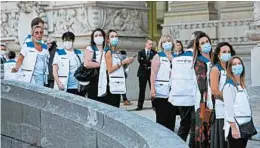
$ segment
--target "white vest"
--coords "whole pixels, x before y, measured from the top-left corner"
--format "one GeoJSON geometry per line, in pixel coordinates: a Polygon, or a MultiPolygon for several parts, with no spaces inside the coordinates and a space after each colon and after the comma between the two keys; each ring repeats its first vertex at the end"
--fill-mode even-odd
{"type": "MultiPolygon", "coordinates": [[[[225,115],[224,102],[218,99],[216,99],[215,102],[215,107],[216,119],[224,119],[225,117],[225,115]]],[[[218,64],[216,64],[217,67],[220,72],[219,82],[219,86],[218,87],[220,92],[221,90],[221,93],[226,82],[226,71],[218,64]]]]}
{"type": "MultiPolygon", "coordinates": [[[[109,89],[112,95],[113,94],[125,94],[126,92],[126,90],[125,75],[124,70],[122,65],[120,68],[113,72],[109,74],[109,89]]],[[[116,53],[112,53],[112,62],[112,66],[114,66],[118,64],[120,64],[121,61],[119,57],[116,53]]],[[[112,50],[110,51],[112,52],[112,50]]]]}
{"type": "Polygon", "coordinates": [[[197,82],[195,72],[193,66],[192,67],[193,61],[193,53],[190,51],[185,52],[185,53],[173,58],[172,63],[171,82],[171,89],[169,99],[168,101],[172,104],[176,106],[193,106],[194,104],[195,99],[197,91],[197,82]]]}
{"type": "MultiPolygon", "coordinates": [[[[64,87],[64,91],[67,91],[68,83],[70,68],[70,61],[68,56],[65,50],[66,49],[59,49],[56,51],[58,58],[58,77],[60,81],[63,85],[64,87]]],[[[74,49],[75,54],[79,55],[80,58],[81,56],[81,52],[80,50],[74,49]]],[[[58,89],[59,91],[59,88],[57,83],[55,80],[54,85],[54,89],[58,89]]],[[[78,57],[77,60],[79,60],[78,57]]],[[[80,67],[80,64],[79,65],[80,67]]]]}
{"type": "Polygon", "coordinates": [[[156,98],[168,98],[169,96],[170,89],[170,85],[169,80],[170,82],[170,76],[171,68],[170,66],[171,64],[166,55],[164,52],[159,52],[158,54],[160,58],[160,63],[158,72],[156,76],[155,86],[156,94],[156,98]]]}
{"type": "MultiPolygon", "coordinates": [[[[20,81],[30,83],[32,82],[32,78],[34,71],[38,54],[37,50],[35,49],[34,44],[33,42],[26,42],[23,46],[22,48],[27,48],[24,50],[28,50],[27,54],[24,57],[21,67],[21,68],[18,75],[18,81],[20,81]]],[[[48,74],[49,74],[48,70],[49,54],[47,47],[48,46],[44,44],[40,44],[42,45],[42,52],[46,52],[47,56],[47,58],[45,60],[45,64],[44,79],[46,84],[47,84],[48,78],[48,74]]]]}
{"type": "Polygon", "coordinates": [[[16,62],[15,60],[8,60],[8,61],[4,63],[4,80],[17,80],[18,73],[12,73],[11,71],[14,66],[15,68],[16,62]]]}
{"type": "MultiPolygon", "coordinates": [[[[246,123],[250,121],[251,120],[251,116],[252,114],[249,101],[249,97],[246,89],[245,88],[243,89],[239,84],[236,89],[234,82],[232,80],[228,80],[226,85],[230,85],[234,86],[235,91],[235,98],[231,98],[229,99],[233,99],[234,103],[233,105],[234,107],[234,118],[236,118],[237,122],[240,124],[246,123]]],[[[230,128],[230,124],[228,123],[226,119],[225,120],[224,126],[225,132],[225,137],[227,137],[229,133],[230,128]]],[[[227,111],[225,111],[225,115],[227,118],[228,114],[227,111]]],[[[236,125],[239,131],[239,129],[237,123],[236,124],[236,125]]]]}

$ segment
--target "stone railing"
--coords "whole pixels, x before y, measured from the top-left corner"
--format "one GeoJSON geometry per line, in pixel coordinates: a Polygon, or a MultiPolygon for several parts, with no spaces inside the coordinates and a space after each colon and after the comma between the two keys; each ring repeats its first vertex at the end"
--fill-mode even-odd
{"type": "Polygon", "coordinates": [[[167,147],[184,148],[188,147],[178,136],[162,126],[142,117],[117,108],[88,99],[63,92],[15,81],[2,81],[1,84],[1,138],[2,142],[1,147],[19,147],[64,148],[81,148],[85,147],[94,148],[98,147],[103,148],[113,147],[120,148],[162,148],[167,147]]]}
{"type": "Polygon", "coordinates": [[[168,34],[172,35],[175,39],[180,40],[182,41],[184,45],[187,45],[193,32],[199,30],[206,32],[212,40],[212,44],[214,45],[218,43],[218,42],[222,42],[224,41],[229,42],[233,45],[255,45],[255,42],[248,40],[248,39],[245,35],[245,31],[250,30],[255,30],[255,26],[253,26],[253,20],[249,19],[245,19],[247,20],[221,20],[202,22],[181,23],[173,24],[166,24],[162,25],[163,29],[161,34],[168,34]]]}

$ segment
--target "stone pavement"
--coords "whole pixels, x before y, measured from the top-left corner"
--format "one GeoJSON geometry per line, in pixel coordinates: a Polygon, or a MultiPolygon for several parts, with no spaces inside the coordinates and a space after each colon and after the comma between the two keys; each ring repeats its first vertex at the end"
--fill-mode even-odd
{"type": "MultiPolygon", "coordinates": [[[[155,113],[151,107],[151,101],[145,101],[144,104],[144,109],[140,111],[135,111],[135,109],[137,106],[137,101],[130,101],[134,104],[133,105],[127,106],[123,105],[123,103],[121,103],[120,108],[124,109],[141,116],[146,118],[154,122],[155,122],[156,118],[155,113]]],[[[260,110],[260,99],[256,100],[256,97],[253,97],[251,104],[252,104],[253,115],[255,123],[255,126],[260,127],[260,117],[256,115],[258,114],[259,116],[260,110]]],[[[260,145],[260,141],[254,141],[250,140],[247,145],[247,148],[258,148],[260,145]]],[[[180,118],[178,115],[176,118],[175,132],[177,132],[180,125],[180,118]]]]}

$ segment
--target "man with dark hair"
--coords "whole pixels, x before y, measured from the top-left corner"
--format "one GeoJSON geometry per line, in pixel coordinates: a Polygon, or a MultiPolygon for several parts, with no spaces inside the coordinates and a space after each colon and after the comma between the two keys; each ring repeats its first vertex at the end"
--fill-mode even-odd
{"type": "Polygon", "coordinates": [[[7,55],[8,56],[8,60],[15,60],[16,56],[16,53],[13,51],[9,51],[7,55]]]}
{"type": "MultiPolygon", "coordinates": [[[[36,26],[41,26],[39,27],[44,28],[44,21],[39,17],[34,18],[31,22],[31,29],[32,29],[36,26]]],[[[33,41],[32,40],[32,36],[30,33],[25,39],[23,44],[29,42],[33,41]]],[[[42,42],[43,44],[43,41],[42,42]]]]}
{"type": "MultiPolygon", "coordinates": [[[[149,88],[151,85],[150,81],[151,67],[151,61],[156,53],[157,53],[156,51],[152,50],[153,45],[153,41],[151,39],[147,39],[146,42],[145,47],[146,48],[138,52],[138,61],[140,65],[139,66],[137,75],[139,78],[139,96],[137,108],[136,110],[141,110],[143,109],[143,105],[145,97],[145,94],[147,82],[149,82],[149,88]]],[[[153,102],[152,100],[152,105],[154,108],[153,102]]]]}
{"type": "Polygon", "coordinates": [[[69,32],[67,32],[62,35],[62,40],[65,41],[70,41],[74,42],[75,39],[75,35],[71,32],[67,31],[69,32]]]}

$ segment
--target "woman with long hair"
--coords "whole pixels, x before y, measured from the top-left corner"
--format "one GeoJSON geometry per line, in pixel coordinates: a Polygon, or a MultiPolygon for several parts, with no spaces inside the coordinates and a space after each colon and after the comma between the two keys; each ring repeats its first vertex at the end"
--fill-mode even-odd
{"type": "Polygon", "coordinates": [[[211,148],[227,148],[227,144],[224,137],[224,129],[223,131],[224,123],[224,119],[225,115],[224,111],[223,90],[222,92],[225,82],[226,84],[226,69],[228,61],[231,57],[231,56],[235,55],[235,52],[233,48],[229,43],[225,42],[220,42],[222,43],[218,43],[214,52],[214,54],[212,58],[212,66],[213,64],[210,74],[210,85],[212,93],[213,109],[214,107],[215,113],[214,121],[211,126],[211,148]]]}
{"type": "MultiPolygon", "coordinates": [[[[245,67],[243,61],[238,56],[234,56],[229,60],[227,68],[227,77],[228,79],[226,85],[224,86],[223,93],[224,102],[225,110],[225,124],[224,122],[225,137],[228,141],[229,148],[246,148],[247,142],[250,137],[242,137],[239,127],[239,125],[244,124],[251,122],[253,122],[252,116],[252,112],[250,106],[248,93],[246,89],[245,78],[245,67]]],[[[252,127],[247,127],[247,129],[252,128],[256,128],[251,126],[252,127]]]]}
{"type": "Polygon", "coordinates": [[[198,35],[194,42],[194,52],[193,57],[195,74],[197,78],[197,82],[199,94],[197,98],[195,100],[195,132],[195,142],[196,148],[206,148],[210,147],[210,126],[208,117],[209,111],[213,108],[209,84],[209,74],[211,67],[211,63],[210,59],[211,59],[212,50],[211,41],[207,34],[203,33],[202,33],[198,35]]]}
{"type": "MultiPolygon", "coordinates": [[[[88,46],[87,47],[85,51],[84,62],[84,66],[87,68],[98,68],[98,72],[100,71],[100,67],[102,59],[104,59],[104,55],[103,53],[105,46],[106,41],[105,40],[106,35],[104,31],[102,29],[98,28],[94,30],[91,35],[90,45],[88,46]]],[[[81,94],[83,96],[85,96],[87,92],[87,96],[87,97],[94,100],[103,102],[102,101],[103,97],[98,97],[98,82],[103,80],[99,80],[99,74],[101,73],[98,73],[97,77],[93,78],[88,84],[85,84],[81,82],[80,83],[83,88],[81,94]]]]}
{"type": "Polygon", "coordinates": [[[107,34],[107,46],[104,51],[105,53],[105,63],[106,73],[108,77],[108,80],[105,76],[102,80],[103,80],[107,79],[107,83],[103,82],[102,86],[107,86],[107,88],[103,101],[105,103],[116,107],[120,107],[120,101],[121,95],[126,93],[125,75],[123,66],[131,64],[134,60],[135,58],[133,57],[127,58],[123,60],[121,59],[120,58],[117,52],[119,40],[118,37],[118,33],[114,30],[109,30],[107,34]]]}

